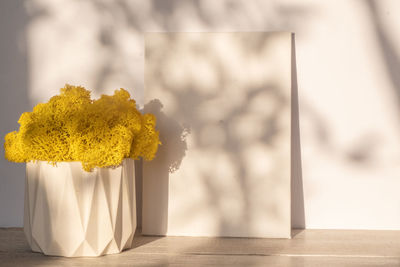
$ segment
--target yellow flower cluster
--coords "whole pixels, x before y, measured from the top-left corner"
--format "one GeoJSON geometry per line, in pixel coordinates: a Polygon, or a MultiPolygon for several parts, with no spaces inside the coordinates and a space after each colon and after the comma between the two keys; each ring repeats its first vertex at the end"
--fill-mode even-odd
{"type": "Polygon", "coordinates": [[[137,110],[135,101],[131,99],[129,94],[125,89],[116,90],[113,96],[102,95],[100,99],[94,101],[90,97],[90,92],[81,86],[72,86],[67,84],[61,91],[59,95],[54,96],[46,103],[41,103],[34,107],[33,112],[26,112],[22,114],[18,122],[20,126],[19,131],[8,133],[5,137],[5,159],[16,162],[27,162],[33,160],[48,161],[54,163],[62,161],[81,161],[84,169],[88,171],[95,167],[112,167],[120,165],[124,158],[138,159],[140,156],[146,160],[152,160],[160,143],[159,134],[155,129],[156,119],[152,114],[142,114],[137,110]]]}

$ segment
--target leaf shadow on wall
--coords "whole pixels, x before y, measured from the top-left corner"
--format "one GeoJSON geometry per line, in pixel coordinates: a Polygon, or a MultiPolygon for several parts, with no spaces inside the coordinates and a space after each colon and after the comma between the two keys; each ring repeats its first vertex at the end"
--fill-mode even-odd
{"type": "MultiPolygon", "coordinates": [[[[394,95],[395,95],[397,103],[398,112],[400,115],[400,76],[398,72],[400,68],[400,55],[398,51],[392,41],[389,34],[388,35],[389,30],[385,26],[384,19],[386,18],[381,14],[384,9],[384,6],[381,6],[379,1],[369,0],[364,2],[366,6],[366,9],[371,20],[372,26],[372,32],[374,35],[378,44],[378,49],[381,56],[383,65],[387,75],[388,79],[392,86],[394,95]]],[[[389,12],[387,11],[386,16],[389,16],[389,12]]]]}

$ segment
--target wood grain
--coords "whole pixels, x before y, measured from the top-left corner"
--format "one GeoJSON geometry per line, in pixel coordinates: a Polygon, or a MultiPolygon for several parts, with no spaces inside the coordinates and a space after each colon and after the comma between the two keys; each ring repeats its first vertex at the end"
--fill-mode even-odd
{"type": "Polygon", "coordinates": [[[73,258],[51,257],[31,252],[21,228],[0,228],[0,266],[379,266],[400,266],[400,231],[307,230],[297,230],[293,239],[264,239],[230,238],[176,237],[165,237],[143,236],[139,233],[135,235],[133,248],[118,254],[92,258],[73,258]]]}

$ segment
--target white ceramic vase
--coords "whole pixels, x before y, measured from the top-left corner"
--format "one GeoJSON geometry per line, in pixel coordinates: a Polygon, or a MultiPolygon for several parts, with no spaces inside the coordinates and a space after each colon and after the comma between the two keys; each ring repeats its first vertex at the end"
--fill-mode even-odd
{"type": "Polygon", "coordinates": [[[32,162],[27,163],[26,178],[24,220],[24,231],[31,249],[36,252],[41,252],[47,255],[51,255],[71,257],[90,256],[118,253],[123,250],[131,247],[136,227],[136,213],[134,161],[130,159],[124,159],[122,166],[115,168],[96,168],[91,172],[87,172],[82,169],[80,162],[61,162],[54,166],[42,161],[32,162]]]}

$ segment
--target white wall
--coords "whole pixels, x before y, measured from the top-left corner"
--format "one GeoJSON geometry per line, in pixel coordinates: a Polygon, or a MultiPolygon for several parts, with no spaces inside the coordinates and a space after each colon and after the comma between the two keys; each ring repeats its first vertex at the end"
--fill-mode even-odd
{"type": "MultiPolygon", "coordinates": [[[[297,73],[299,96],[303,179],[292,196],[295,200],[293,226],[312,228],[400,229],[400,156],[400,16],[400,1],[387,1],[354,0],[320,1],[316,0],[300,1],[291,0],[279,1],[215,1],[211,0],[187,1],[162,0],[154,1],[37,1],[7,1],[0,2],[1,36],[0,49],[1,57],[0,70],[1,108],[0,119],[2,137],[17,127],[16,121],[21,113],[28,110],[39,101],[45,101],[67,82],[82,85],[93,90],[96,97],[101,93],[111,93],[115,88],[126,87],[143,106],[143,31],[292,31],[296,33],[297,73]]],[[[0,161],[0,226],[22,226],[24,168],[22,164],[7,163],[2,157],[0,161]]]]}

